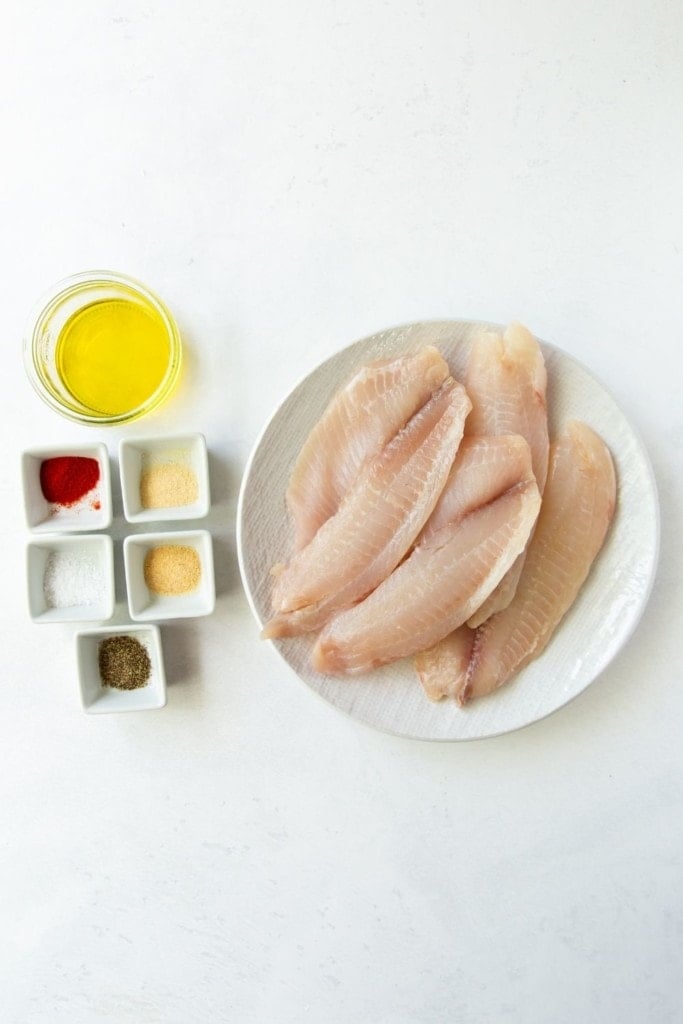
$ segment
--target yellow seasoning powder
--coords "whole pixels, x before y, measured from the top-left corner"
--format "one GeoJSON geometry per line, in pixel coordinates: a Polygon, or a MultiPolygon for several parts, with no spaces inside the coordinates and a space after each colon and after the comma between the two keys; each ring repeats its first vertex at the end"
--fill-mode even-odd
{"type": "Polygon", "coordinates": [[[146,509],[173,508],[193,504],[198,500],[198,481],[193,469],[188,465],[181,462],[170,461],[152,464],[142,472],[140,480],[140,498],[142,507],[146,509]]]}
{"type": "Polygon", "coordinates": [[[56,367],[63,384],[77,401],[91,410],[106,415],[119,415],[132,411],[152,396],[162,382],[168,367],[171,349],[165,325],[160,315],[152,306],[126,299],[107,299],[89,304],[78,311],[67,321],[58,338],[55,350],[56,367]]]}
{"type": "Polygon", "coordinates": [[[190,546],[176,545],[162,545],[151,548],[147,553],[144,562],[144,579],[149,589],[160,596],[176,596],[191,592],[198,587],[201,577],[201,563],[197,551],[190,546]]]}

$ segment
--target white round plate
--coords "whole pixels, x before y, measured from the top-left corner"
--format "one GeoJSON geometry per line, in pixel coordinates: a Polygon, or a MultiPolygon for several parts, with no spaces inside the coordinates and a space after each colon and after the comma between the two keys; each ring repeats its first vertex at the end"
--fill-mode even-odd
{"type": "MultiPolygon", "coordinates": [[[[543,654],[497,692],[462,709],[453,701],[429,702],[408,659],[361,676],[342,678],[317,674],[310,665],[309,654],[314,639],[310,637],[272,641],[283,659],[308,686],[336,708],[369,725],[400,736],[436,740],[464,740],[487,737],[518,729],[557,710],[585,689],[609,663],[630,636],[647,602],[656,568],[659,536],[659,513],[653,473],[643,445],[612,398],[582,365],[553,346],[541,341],[548,373],[548,402],[551,438],[568,418],[585,420],[605,440],[614,457],[618,478],[617,511],[606,542],[580,594],[543,654]]],[[[335,393],[362,364],[433,344],[443,353],[456,379],[462,379],[472,337],[482,329],[500,329],[499,325],[460,321],[433,321],[392,328],[356,342],[325,361],[299,383],[276,410],[257,441],[244,473],[238,508],[238,553],[243,582],[251,606],[260,626],[270,617],[270,567],[286,558],[291,550],[291,533],[285,505],[285,493],[292,466],[307,435],[335,393]]]]}

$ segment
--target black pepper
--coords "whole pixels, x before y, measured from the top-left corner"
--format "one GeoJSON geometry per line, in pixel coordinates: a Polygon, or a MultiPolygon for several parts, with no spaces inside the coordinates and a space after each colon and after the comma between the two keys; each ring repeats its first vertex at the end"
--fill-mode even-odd
{"type": "Polygon", "coordinates": [[[116,635],[100,641],[98,651],[98,662],[101,681],[103,685],[122,690],[133,690],[145,686],[149,680],[151,669],[151,663],[147,650],[135,637],[123,635],[116,635]]]}

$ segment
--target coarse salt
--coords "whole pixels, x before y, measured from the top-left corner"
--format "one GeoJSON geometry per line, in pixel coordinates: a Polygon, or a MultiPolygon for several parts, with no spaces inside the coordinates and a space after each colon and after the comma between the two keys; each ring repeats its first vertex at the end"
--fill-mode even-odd
{"type": "Polygon", "coordinates": [[[47,608],[61,608],[85,606],[92,606],[98,603],[105,585],[105,579],[101,563],[88,552],[77,550],[51,551],[47,557],[43,580],[43,587],[47,608]]]}

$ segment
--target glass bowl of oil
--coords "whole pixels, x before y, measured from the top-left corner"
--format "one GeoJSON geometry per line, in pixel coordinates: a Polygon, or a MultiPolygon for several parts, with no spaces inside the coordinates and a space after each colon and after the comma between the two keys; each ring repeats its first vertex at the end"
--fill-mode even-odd
{"type": "Polygon", "coordinates": [[[120,274],[107,271],[93,271],[72,276],[58,283],[44,296],[31,317],[24,341],[24,359],[29,379],[42,399],[60,414],[78,422],[101,425],[121,424],[138,418],[156,409],[171,393],[178,379],[182,357],[181,338],[174,319],[162,301],[140,282],[120,274]]]}

